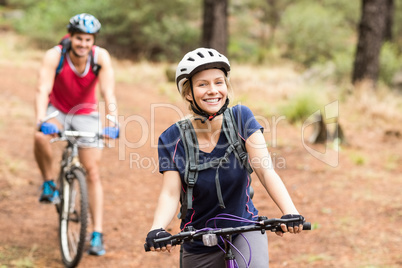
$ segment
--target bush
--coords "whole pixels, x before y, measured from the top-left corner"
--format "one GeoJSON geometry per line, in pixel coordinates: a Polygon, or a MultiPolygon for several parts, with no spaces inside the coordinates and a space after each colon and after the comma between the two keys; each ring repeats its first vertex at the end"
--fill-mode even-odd
{"type": "Polygon", "coordinates": [[[392,43],[388,42],[384,43],[381,50],[380,59],[380,70],[379,79],[386,84],[390,86],[392,84],[392,80],[396,72],[400,70],[401,66],[401,62],[402,58],[398,54],[398,48],[396,44],[392,44],[392,43]]]}
{"type": "Polygon", "coordinates": [[[101,33],[97,40],[98,44],[110,50],[113,55],[127,58],[135,56],[155,60],[177,60],[186,51],[195,47],[198,43],[200,32],[198,28],[193,25],[194,21],[199,21],[200,12],[193,13],[185,11],[193,9],[198,10],[200,4],[191,2],[184,4],[182,0],[174,0],[155,3],[151,1],[141,0],[130,1],[120,0],[89,0],[85,1],[73,0],[66,1],[32,0],[10,0],[14,7],[25,9],[25,16],[21,19],[14,22],[15,27],[19,33],[29,36],[37,44],[42,48],[49,48],[59,41],[66,32],[66,27],[70,18],[75,15],[83,12],[92,14],[100,20],[102,24],[101,33]]]}
{"type": "Polygon", "coordinates": [[[307,66],[317,63],[322,63],[332,59],[335,54],[344,49],[347,36],[347,31],[343,24],[344,22],[341,13],[330,8],[326,8],[318,3],[314,2],[299,2],[288,7],[283,15],[281,22],[281,29],[280,40],[286,47],[286,52],[284,56],[307,66]]]}
{"type": "Polygon", "coordinates": [[[294,123],[306,120],[307,118],[315,112],[320,109],[319,100],[320,98],[317,93],[316,93],[311,90],[307,90],[294,96],[288,101],[283,105],[279,107],[280,114],[285,116],[290,123],[294,123]]]}
{"type": "Polygon", "coordinates": [[[335,65],[335,77],[338,81],[343,80],[345,79],[350,80],[350,75],[352,72],[354,60],[354,53],[352,49],[352,47],[351,46],[349,50],[341,51],[337,53],[334,53],[332,62],[333,61],[335,65]]]}

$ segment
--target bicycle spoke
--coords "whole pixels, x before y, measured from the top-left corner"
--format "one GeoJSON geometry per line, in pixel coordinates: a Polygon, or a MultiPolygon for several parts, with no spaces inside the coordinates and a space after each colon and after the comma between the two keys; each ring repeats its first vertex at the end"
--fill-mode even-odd
{"type": "Polygon", "coordinates": [[[79,234],[77,232],[69,231],[68,234],[68,238],[70,253],[70,255],[75,255],[77,252],[77,247],[79,240],[79,234]]]}

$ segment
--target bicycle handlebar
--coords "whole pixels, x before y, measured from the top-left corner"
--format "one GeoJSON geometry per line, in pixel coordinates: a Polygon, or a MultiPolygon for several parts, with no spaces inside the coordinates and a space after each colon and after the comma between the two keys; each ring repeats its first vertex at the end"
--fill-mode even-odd
{"type": "MultiPolygon", "coordinates": [[[[273,218],[258,221],[255,225],[249,225],[236,227],[218,228],[217,229],[207,228],[199,230],[190,227],[189,230],[184,231],[172,236],[156,239],[154,239],[154,243],[157,243],[171,241],[172,246],[181,244],[185,241],[188,241],[194,239],[201,239],[203,235],[218,235],[222,236],[242,233],[261,230],[263,233],[266,229],[272,232],[282,231],[281,224],[283,224],[300,221],[300,218],[281,219],[273,218]]],[[[303,222],[303,230],[311,230],[311,222],[303,222]]],[[[147,253],[150,249],[145,242],[144,248],[147,253]]]]}
{"type": "MultiPolygon", "coordinates": [[[[53,142],[61,140],[66,140],[69,138],[96,138],[103,139],[108,137],[104,135],[99,133],[89,132],[77,131],[69,130],[65,130],[58,133],[58,137],[51,140],[51,142],[53,142]]],[[[42,123],[56,117],[59,113],[59,111],[54,111],[44,118],[41,122],[42,123]]],[[[106,118],[117,126],[119,125],[115,117],[110,115],[106,115],[106,118]]]]}
{"type": "Polygon", "coordinates": [[[58,133],[59,139],[78,138],[98,138],[103,139],[104,137],[104,135],[98,133],[90,132],[86,132],[69,130],[65,130],[58,133]]]}

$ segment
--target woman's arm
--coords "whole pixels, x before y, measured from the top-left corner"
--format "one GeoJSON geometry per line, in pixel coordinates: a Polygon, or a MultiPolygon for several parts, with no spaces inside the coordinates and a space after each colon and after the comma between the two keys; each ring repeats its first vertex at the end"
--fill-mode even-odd
{"type": "Polygon", "coordinates": [[[180,199],[181,187],[181,181],[180,177],[179,172],[175,171],[165,171],[163,174],[163,182],[161,191],[159,197],[157,206],[155,211],[153,223],[151,229],[152,230],[161,228],[165,229],[168,225],[173,219],[177,210],[180,199]]]}
{"type": "Polygon", "coordinates": [[[172,246],[170,243],[164,243],[159,245],[152,243],[153,239],[158,238],[170,236],[165,230],[168,225],[172,220],[176,212],[178,205],[180,197],[181,186],[181,182],[179,172],[175,171],[165,171],[163,174],[163,182],[161,191],[159,197],[157,206],[155,211],[153,223],[149,232],[146,239],[146,243],[151,251],[169,251],[169,253],[172,246]]]}
{"type": "Polygon", "coordinates": [[[263,134],[260,131],[256,131],[247,139],[246,144],[246,148],[249,155],[251,164],[258,177],[266,190],[273,200],[277,205],[283,214],[298,214],[297,210],[293,203],[287,190],[281,179],[274,169],[271,158],[268,151],[263,134]]]}
{"type": "MultiPolygon", "coordinates": [[[[266,145],[265,139],[261,131],[256,131],[247,139],[246,144],[246,148],[249,155],[251,164],[259,179],[268,193],[284,215],[287,214],[299,214],[284,184],[279,176],[275,171],[271,158],[266,145]]],[[[295,228],[294,232],[302,231],[295,228]]],[[[292,232],[294,231],[290,230],[292,232]]]]}

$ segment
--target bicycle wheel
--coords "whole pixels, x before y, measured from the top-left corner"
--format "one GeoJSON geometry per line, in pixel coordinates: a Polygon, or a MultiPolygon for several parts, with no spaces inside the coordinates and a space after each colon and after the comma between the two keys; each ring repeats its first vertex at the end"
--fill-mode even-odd
{"type": "Polygon", "coordinates": [[[59,221],[60,221],[59,230],[60,244],[63,262],[66,267],[76,267],[81,259],[84,249],[86,235],[88,214],[88,202],[87,195],[86,178],[83,171],[79,169],[74,169],[63,178],[63,182],[61,186],[62,189],[60,209],[61,211],[59,221]]]}

